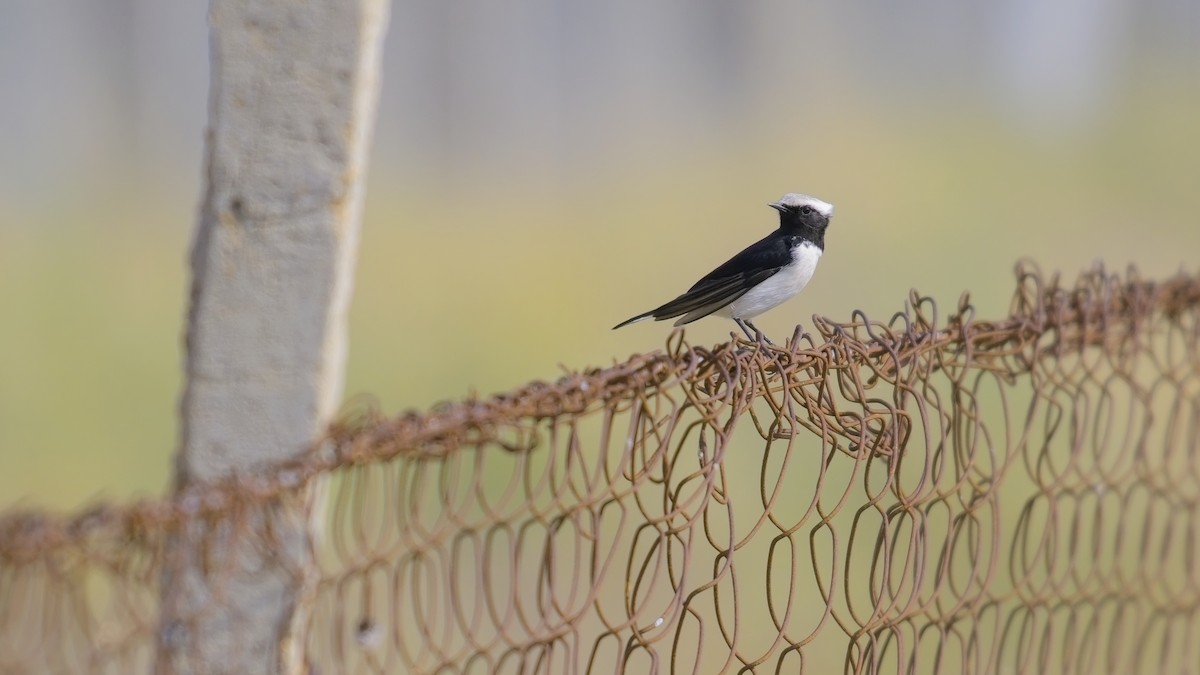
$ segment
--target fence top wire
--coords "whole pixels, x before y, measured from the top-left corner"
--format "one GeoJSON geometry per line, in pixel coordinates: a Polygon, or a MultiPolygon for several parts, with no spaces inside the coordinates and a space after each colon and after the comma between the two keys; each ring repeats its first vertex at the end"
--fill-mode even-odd
{"type": "Polygon", "coordinates": [[[240,535],[271,551],[273,534],[253,515],[313,484],[328,488],[313,555],[316,598],[302,638],[311,660],[337,672],[702,672],[828,670],[821,652],[839,652],[849,672],[1133,672],[1200,663],[1200,573],[1192,563],[1200,518],[1200,276],[1181,274],[1157,282],[1095,268],[1069,284],[1022,262],[1007,317],[981,320],[966,293],[949,312],[913,290],[904,310],[881,322],[856,311],[845,323],[819,317],[779,346],[737,339],[705,349],[672,332],[664,350],[509,391],[388,417],[369,404],[354,404],[297,460],[216,483],[187,485],[171,497],[97,506],[72,516],[23,510],[0,515],[0,672],[73,672],[75,663],[108,664],[109,673],[143,669],[158,626],[160,573],[171,537],[218,537],[196,550],[220,557],[220,536],[240,535]]]}
{"type": "Polygon", "coordinates": [[[1039,354],[1077,351],[1086,346],[1124,343],[1156,314],[1172,319],[1200,307],[1200,276],[1181,273],[1161,281],[1146,280],[1131,266],[1122,277],[1099,265],[1068,284],[1057,273],[1047,279],[1033,263],[1024,260],[1016,266],[1017,287],[1006,319],[978,320],[968,293],[962,294],[954,310],[941,317],[935,300],[912,289],[906,308],[883,323],[856,309],[848,323],[814,315],[812,333],[798,329],[782,346],[751,343],[738,338],[711,348],[689,345],[682,330],[673,332],[663,352],[634,355],[622,363],[567,374],[553,382],[536,381],[506,393],[438,405],[426,413],[410,411],[389,419],[369,402],[346,412],[323,437],[294,461],[213,483],[191,485],[173,496],[141,500],[128,505],[101,503],[74,515],[16,509],[0,516],[0,560],[22,562],[101,538],[112,541],[145,538],[151,531],[175,528],[182,522],[260,504],[341,467],[392,459],[399,455],[433,456],[498,439],[500,430],[528,421],[578,414],[599,403],[652,387],[715,376],[731,379],[738,370],[762,371],[782,366],[831,370],[861,367],[895,384],[904,372],[910,380],[940,367],[944,354],[973,354],[975,367],[1028,353],[1035,343],[1039,354]],[[913,360],[923,361],[921,368],[911,368],[913,360]]]}

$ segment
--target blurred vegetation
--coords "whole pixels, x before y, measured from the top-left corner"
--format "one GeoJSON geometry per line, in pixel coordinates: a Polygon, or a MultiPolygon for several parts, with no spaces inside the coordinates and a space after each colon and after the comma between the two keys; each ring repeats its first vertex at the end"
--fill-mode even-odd
{"type": "MultiPolygon", "coordinates": [[[[931,294],[948,307],[969,289],[985,317],[999,316],[1007,308],[1013,262],[1024,255],[1069,276],[1100,259],[1116,270],[1134,262],[1148,278],[1194,268],[1200,246],[1199,127],[1194,120],[1200,101],[1167,83],[1150,83],[1094,130],[1038,136],[1014,130],[982,112],[960,109],[884,107],[877,101],[842,101],[803,120],[772,119],[719,142],[709,138],[660,154],[632,152],[617,162],[546,185],[515,170],[474,177],[469,189],[415,169],[371,176],[353,309],[346,395],[370,394],[389,412],[556,376],[560,369],[606,364],[662,345],[670,327],[646,323],[612,333],[612,324],[670,298],[717,264],[775,226],[767,202],[790,190],[810,192],[838,206],[821,269],[805,294],[756,323],[779,338],[816,312],[842,318],[858,307],[881,319],[900,309],[910,286],[931,294]]],[[[33,213],[0,212],[0,398],[0,504],[76,508],[92,500],[160,494],[168,484],[176,441],[187,274],[185,261],[199,183],[172,194],[149,194],[117,177],[102,186],[69,187],[55,204],[33,213]]],[[[694,343],[722,341],[733,326],[709,319],[687,329],[694,343]]]]}

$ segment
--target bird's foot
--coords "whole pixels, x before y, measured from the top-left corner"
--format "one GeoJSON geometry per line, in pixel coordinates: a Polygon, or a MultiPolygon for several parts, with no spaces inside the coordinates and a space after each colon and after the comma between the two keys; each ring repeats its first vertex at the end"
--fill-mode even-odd
{"type": "Polygon", "coordinates": [[[748,340],[752,342],[760,348],[767,346],[774,346],[774,344],[764,333],[748,320],[738,319],[734,320],[746,336],[748,340]]]}
{"type": "Polygon", "coordinates": [[[774,343],[759,329],[752,323],[747,320],[743,322],[753,330],[754,334],[753,338],[757,344],[761,345],[764,343],[767,345],[774,346],[774,343]]]}

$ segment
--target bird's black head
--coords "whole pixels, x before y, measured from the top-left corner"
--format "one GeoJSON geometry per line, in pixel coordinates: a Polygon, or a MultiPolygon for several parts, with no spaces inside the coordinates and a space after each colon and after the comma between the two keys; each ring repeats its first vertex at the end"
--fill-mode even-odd
{"type": "Polygon", "coordinates": [[[787,193],[776,202],[769,205],[780,212],[781,227],[792,229],[815,230],[822,231],[828,226],[834,207],[830,204],[814,197],[796,193],[787,193]]]}
{"type": "Polygon", "coordinates": [[[834,209],[833,205],[811,196],[795,193],[789,193],[769,205],[780,213],[780,228],[810,241],[819,247],[824,248],[824,233],[829,224],[834,209]]]}

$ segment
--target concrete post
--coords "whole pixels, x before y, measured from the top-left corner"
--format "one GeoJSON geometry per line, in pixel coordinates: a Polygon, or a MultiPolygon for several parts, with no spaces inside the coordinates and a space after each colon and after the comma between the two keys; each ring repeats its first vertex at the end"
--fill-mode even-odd
{"type": "MultiPolygon", "coordinates": [[[[303,452],[324,429],[342,394],[348,308],[359,229],[364,177],[378,88],[380,54],[388,0],[213,0],[211,7],[211,60],[210,126],[207,139],[207,185],[191,256],[192,280],[177,489],[253,472],[303,452]]],[[[296,630],[305,624],[312,574],[311,489],[224,519],[197,519],[174,537],[167,552],[158,661],[161,674],[302,673],[303,657],[296,630]]]]}

